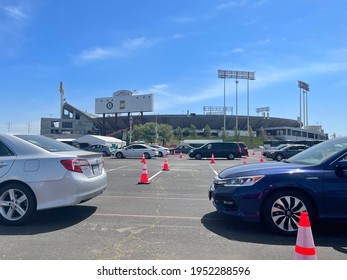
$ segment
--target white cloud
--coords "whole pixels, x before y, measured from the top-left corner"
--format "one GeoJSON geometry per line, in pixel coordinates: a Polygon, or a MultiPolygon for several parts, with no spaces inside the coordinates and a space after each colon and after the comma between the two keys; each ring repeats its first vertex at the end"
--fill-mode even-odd
{"type": "Polygon", "coordinates": [[[23,21],[29,19],[29,17],[24,11],[23,7],[17,6],[7,6],[3,8],[7,16],[12,19],[19,21],[23,21]]]}
{"type": "Polygon", "coordinates": [[[128,39],[119,44],[119,46],[107,47],[95,47],[90,49],[84,50],[78,55],[76,61],[79,62],[83,62],[99,60],[112,57],[117,58],[125,57],[130,55],[134,52],[138,50],[150,47],[156,44],[160,40],[150,40],[144,37],[128,39]]]}

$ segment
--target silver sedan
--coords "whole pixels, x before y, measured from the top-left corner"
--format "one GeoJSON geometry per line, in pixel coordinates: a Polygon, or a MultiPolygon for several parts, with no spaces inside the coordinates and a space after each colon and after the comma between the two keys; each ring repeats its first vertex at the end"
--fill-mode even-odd
{"type": "Polygon", "coordinates": [[[93,198],[101,194],[105,190],[107,183],[107,177],[104,167],[104,160],[101,154],[81,150],[47,137],[39,135],[13,135],[4,133],[0,133],[0,222],[7,225],[18,225],[23,224],[32,219],[37,211],[47,209],[75,205],[93,198]]]}
{"type": "Polygon", "coordinates": [[[145,144],[133,144],[121,149],[116,149],[112,154],[117,158],[141,158],[142,156],[148,159],[159,156],[158,155],[158,149],[149,146],[145,144]]]}

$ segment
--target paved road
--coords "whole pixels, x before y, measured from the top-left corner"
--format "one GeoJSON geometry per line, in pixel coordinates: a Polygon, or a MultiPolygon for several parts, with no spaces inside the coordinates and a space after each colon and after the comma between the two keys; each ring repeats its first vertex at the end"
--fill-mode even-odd
{"type": "MultiPolygon", "coordinates": [[[[150,184],[139,184],[143,165],[139,159],[124,159],[106,158],[105,165],[108,175],[108,189],[100,196],[79,206],[50,210],[41,212],[30,225],[19,227],[10,227],[0,226],[0,259],[29,259],[41,260],[45,259],[112,260],[197,260],[273,260],[293,260],[296,237],[286,237],[274,235],[259,224],[236,221],[216,212],[207,196],[207,189],[215,173],[233,164],[243,164],[244,159],[230,161],[216,158],[214,165],[208,160],[199,161],[188,159],[186,155],[182,157],[170,155],[168,159],[169,171],[162,171],[165,159],[161,158],[147,160],[147,170],[150,184]]],[[[314,237],[318,259],[335,260],[347,260],[347,225],[330,225],[320,227],[314,231],[314,237]]],[[[258,153],[246,159],[246,164],[260,161],[260,157],[258,153]]]]}

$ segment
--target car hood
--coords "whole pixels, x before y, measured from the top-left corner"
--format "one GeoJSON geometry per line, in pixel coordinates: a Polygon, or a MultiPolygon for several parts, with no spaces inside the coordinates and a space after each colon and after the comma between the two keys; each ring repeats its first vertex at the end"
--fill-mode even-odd
{"type": "Polygon", "coordinates": [[[295,164],[284,162],[278,162],[276,163],[253,163],[244,165],[239,165],[227,168],[220,172],[218,175],[221,178],[228,178],[238,176],[260,175],[264,175],[278,173],[287,172],[291,170],[299,170],[307,167],[307,165],[299,164],[295,164]]]}

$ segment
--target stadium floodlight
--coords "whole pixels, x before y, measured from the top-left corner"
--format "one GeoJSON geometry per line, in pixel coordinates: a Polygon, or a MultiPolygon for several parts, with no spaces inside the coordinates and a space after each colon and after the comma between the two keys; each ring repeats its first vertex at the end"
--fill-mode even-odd
{"type": "MultiPolygon", "coordinates": [[[[236,91],[236,107],[235,105],[236,110],[235,114],[236,118],[236,127],[234,128],[238,129],[238,85],[239,79],[246,79],[247,81],[247,127],[248,131],[250,127],[249,120],[249,80],[255,80],[255,72],[244,71],[226,70],[218,70],[218,77],[224,79],[224,102],[225,102],[225,79],[228,78],[233,78],[235,79],[236,91]]],[[[225,107],[225,103],[224,103],[224,107],[225,107]]],[[[225,128],[225,123],[224,126],[225,128]]]]}
{"type": "Polygon", "coordinates": [[[311,90],[310,89],[309,84],[299,80],[298,82],[299,92],[299,97],[300,115],[300,119],[299,124],[301,128],[302,126],[302,124],[307,127],[308,125],[308,105],[307,92],[311,90]],[[303,123],[302,120],[302,111],[303,113],[303,123]],[[301,94],[302,92],[302,96],[301,94]],[[302,99],[302,103],[301,101],[302,99]]]}

